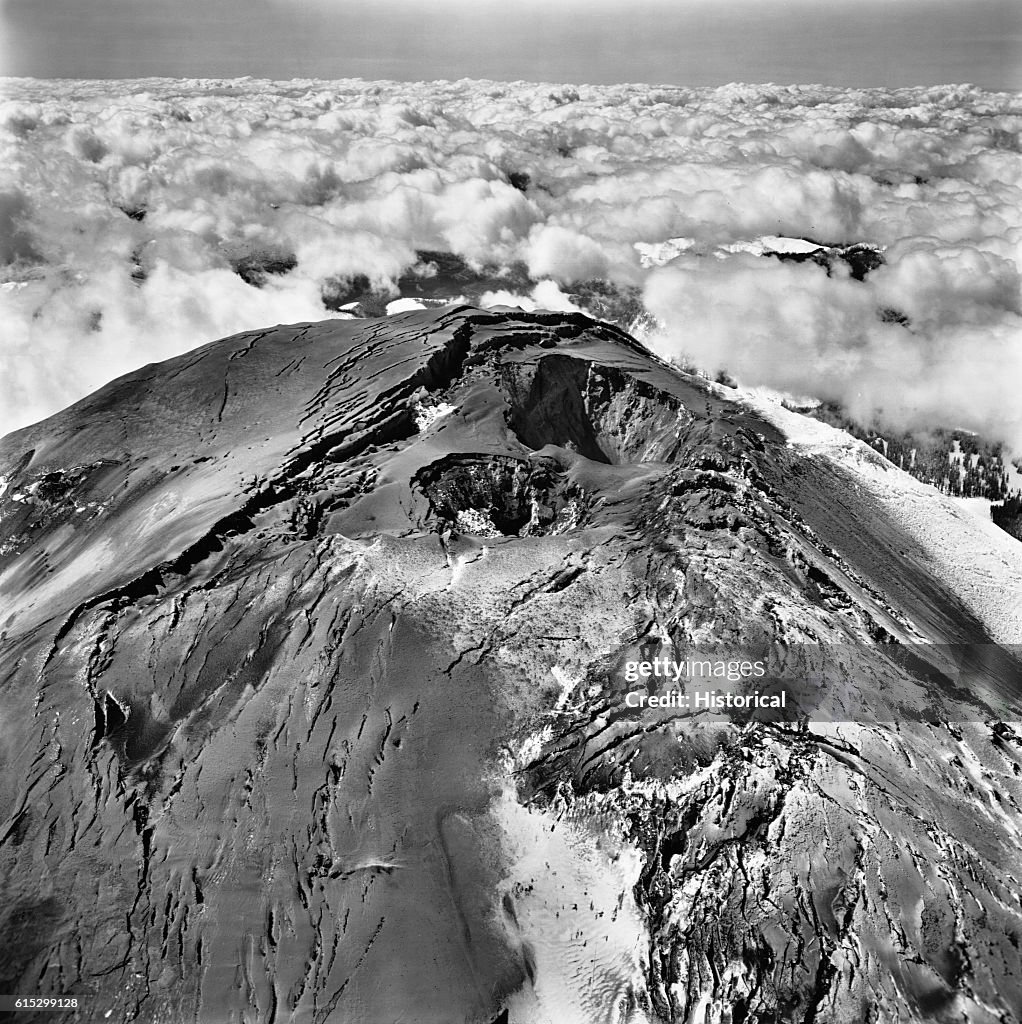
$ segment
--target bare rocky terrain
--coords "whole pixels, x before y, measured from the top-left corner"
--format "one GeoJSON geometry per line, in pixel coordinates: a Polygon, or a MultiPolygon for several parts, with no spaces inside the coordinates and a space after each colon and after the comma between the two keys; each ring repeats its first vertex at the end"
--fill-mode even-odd
{"type": "Polygon", "coordinates": [[[0,439],[0,992],[80,995],[73,1019],[157,1022],[551,1022],[1000,1022],[1022,1017],[1022,742],[1018,649],[1000,644],[961,586],[937,571],[933,555],[838,461],[809,457],[734,391],[666,366],[619,329],[583,316],[455,306],[368,320],[332,320],[236,335],[127,375],[52,418],[0,439]],[[620,664],[635,655],[710,648],[784,652],[783,672],[804,683],[825,662],[829,689],[775,720],[628,708],[620,664]]]}

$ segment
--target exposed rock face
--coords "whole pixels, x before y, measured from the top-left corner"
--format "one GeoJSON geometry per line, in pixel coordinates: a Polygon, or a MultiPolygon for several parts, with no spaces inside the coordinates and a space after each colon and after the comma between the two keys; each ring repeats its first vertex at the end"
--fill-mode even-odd
{"type": "Polygon", "coordinates": [[[1022,735],[1014,653],[984,646],[988,663],[955,673],[945,649],[905,644],[986,644],[988,628],[932,569],[918,542],[881,513],[840,464],[802,457],[775,427],[723,389],[665,367],[620,331],[584,317],[454,308],[365,322],[335,321],[238,335],[122,378],[69,409],[0,443],[0,645],[0,992],[81,993],[81,1020],[530,1022],[1014,1021],[1022,1011],[1018,966],[1022,927],[1022,735]],[[849,722],[743,722],[628,708],[617,668],[624,650],[684,651],[706,644],[831,645],[842,654],[849,722]],[[920,698],[937,716],[911,714],[920,698]]]}

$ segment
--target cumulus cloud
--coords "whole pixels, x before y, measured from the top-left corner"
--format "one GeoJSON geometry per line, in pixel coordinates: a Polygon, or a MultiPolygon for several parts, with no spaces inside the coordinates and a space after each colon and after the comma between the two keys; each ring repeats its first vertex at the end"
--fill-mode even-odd
{"type": "Polygon", "coordinates": [[[504,289],[486,292],[481,297],[482,304],[486,306],[506,306],[517,307],[530,312],[538,309],[565,312],[585,312],[572,301],[561,289],[555,281],[547,279],[541,281],[526,295],[518,294],[504,289]]]}
{"type": "Polygon", "coordinates": [[[485,301],[570,309],[573,284],[600,278],[640,292],[663,329],[648,340],[663,354],[762,385],[839,401],[858,415],[900,425],[962,425],[1022,445],[1015,389],[1020,372],[1019,261],[1022,244],[1022,106],[1017,97],[963,86],[892,91],[732,85],[716,89],[478,83],[257,82],[250,81],[37,82],[8,80],[0,109],[0,432],[33,421],[133,367],[252,326],[326,317],[351,280],[394,299],[421,251],[448,252],[494,280],[504,269],[514,283],[488,291],[485,301]],[[836,245],[862,241],[885,247],[886,263],[857,281],[840,262],[831,268],[755,255],[747,240],[782,235],[836,245]],[[683,237],[666,266],[648,266],[636,248],[683,237]]]}
{"type": "Polygon", "coordinates": [[[905,429],[951,426],[974,430],[1009,442],[1017,452],[1022,450],[1022,411],[1011,397],[1022,377],[1022,322],[1017,313],[1017,289],[1009,308],[983,303],[980,297],[998,289],[995,281],[976,279],[972,289],[961,279],[942,293],[940,282],[956,270],[953,259],[946,265],[938,259],[904,269],[900,264],[879,268],[861,282],[846,276],[831,277],[816,263],[789,264],[742,254],[727,260],[680,259],[651,273],[643,293],[646,306],[665,326],[646,341],[663,355],[715,372],[726,370],[742,382],[840,403],[858,421],[905,429]],[[908,325],[885,318],[891,309],[908,312],[908,325]]]}
{"type": "Polygon", "coordinates": [[[569,229],[555,225],[543,225],[530,234],[527,251],[527,264],[530,274],[535,278],[553,276],[568,282],[604,277],[608,269],[608,258],[599,245],[590,238],[569,229]]]}

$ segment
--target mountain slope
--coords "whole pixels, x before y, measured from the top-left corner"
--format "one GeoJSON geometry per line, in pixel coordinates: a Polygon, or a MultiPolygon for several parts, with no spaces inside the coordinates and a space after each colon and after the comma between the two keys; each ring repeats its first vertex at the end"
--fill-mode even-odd
{"type": "MultiPolygon", "coordinates": [[[[303,1021],[710,1021],[1013,1020],[1022,1010],[1016,967],[1022,930],[1022,734],[1013,618],[975,597],[967,563],[954,569],[929,536],[956,529],[943,505],[924,531],[855,462],[878,458],[862,445],[841,456],[788,439],[800,421],[665,366],[619,330],[579,316],[451,307],[368,321],[330,321],[238,335],[124,377],[58,415],[0,441],[0,645],[0,991],[82,993],[81,1019],[303,1021]],[[623,659],[713,649],[779,654],[804,707],[771,722],[628,707],[623,659]],[[798,687],[824,670],[834,686],[821,694],[798,687]]],[[[1003,588],[1020,594],[1005,552],[1003,588]]]]}

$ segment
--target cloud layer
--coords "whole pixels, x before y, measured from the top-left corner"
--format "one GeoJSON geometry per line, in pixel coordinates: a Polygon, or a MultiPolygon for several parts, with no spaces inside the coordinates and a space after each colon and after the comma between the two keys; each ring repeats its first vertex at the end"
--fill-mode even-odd
{"type": "MultiPolygon", "coordinates": [[[[903,426],[943,424],[980,430],[1022,449],[1022,411],[1015,394],[1022,372],[1019,259],[1022,242],[1022,101],[964,86],[890,91],[735,85],[713,89],[477,83],[256,82],[8,82],[0,117],[0,433],[48,415],[120,373],[241,329],[329,316],[322,300],[331,283],[361,276],[392,295],[421,250],[454,252],[478,268],[525,268],[536,283],[527,300],[566,305],[571,283],[596,277],[639,288],[664,330],[648,339],[661,353],[758,384],[843,402],[858,416],[903,426]],[[859,281],[835,269],[736,252],[719,259],[698,254],[764,235],[803,237],[830,244],[867,242],[886,247],[886,263],[859,281]],[[664,267],[644,267],[635,245],[682,237],[695,241],[664,267]]],[[[516,297],[497,289],[494,302],[516,297]]]]}

